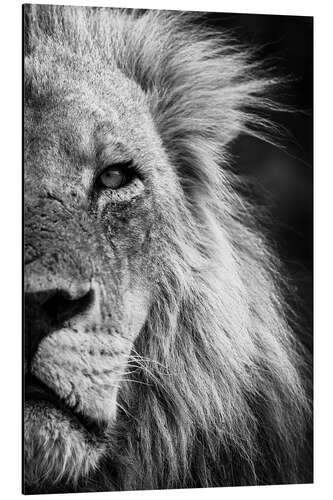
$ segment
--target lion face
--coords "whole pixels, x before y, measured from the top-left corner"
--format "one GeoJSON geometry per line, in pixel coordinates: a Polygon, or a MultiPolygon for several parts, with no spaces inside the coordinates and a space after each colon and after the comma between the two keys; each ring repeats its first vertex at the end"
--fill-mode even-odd
{"type": "Polygon", "coordinates": [[[66,474],[68,480],[87,474],[96,466],[105,449],[105,436],[117,416],[117,395],[122,381],[127,378],[126,364],[134,342],[146,321],[158,263],[156,257],[163,246],[159,229],[159,214],[166,198],[171,196],[170,184],[175,188],[174,176],[150,117],[143,93],[138,87],[115,70],[110,74],[95,75],[89,81],[89,71],[73,74],[63,66],[59,71],[61,78],[54,75],[50,60],[38,73],[43,81],[34,80],[34,60],[29,59],[26,68],[26,76],[30,83],[30,94],[26,97],[25,114],[25,354],[26,358],[25,425],[26,472],[28,483],[41,482],[41,478],[54,484],[66,474]]]}

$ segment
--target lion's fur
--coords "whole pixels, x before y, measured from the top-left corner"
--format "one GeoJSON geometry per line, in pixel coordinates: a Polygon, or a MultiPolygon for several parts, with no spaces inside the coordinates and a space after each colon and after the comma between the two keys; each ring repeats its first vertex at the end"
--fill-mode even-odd
{"type": "Polygon", "coordinates": [[[120,409],[116,426],[112,431],[109,456],[100,465],[99,475],[86,481],[84,488],[90,490],[160,488],[288,483],[312,480],[302,469],[302,453],[307,424],[308,406],[303,373],[301,349],[288,324],[287,309],[280,291],[282,280],[278,262],[260,230],[252,208],[239,194],[235,178],[228,168],[227,144],[240,133],[261,135],[268,124],[259,111],[276,107],[268,97],[277,80],[264,76],[264,71],[253,61],[249,52],[220,34],[213,34],[192,25],[190,16],[167,12],[131,12],[114,9],[62,8],[43,7],[29,10],[27,51],[32,51],[40,43],[55,48],[61,45],[63,56],[72,51],[80,58],[96,59],[96,64],[115,65],[140,85],[148,97],[151,113],[170,159],[175,165],[184,194],[168,204],[162,219],[165,247],[158,257],[160,273],[146,324],[135,344],[129,363],[136,381],[124,383],[119,394],[120,409]]]}

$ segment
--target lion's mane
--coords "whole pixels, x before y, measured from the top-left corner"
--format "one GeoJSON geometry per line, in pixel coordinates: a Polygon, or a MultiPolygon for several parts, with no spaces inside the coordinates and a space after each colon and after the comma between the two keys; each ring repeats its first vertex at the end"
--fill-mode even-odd
{"type": "Polygon", "coordinates": [[[126,76],[136,81],[146,93],[154,121],[183,188],[183,198],[170,203],[160,221],[167,244],[156,257],[160,270],[146,324],[135,344],[129,363],[132,381],[124,382],[119,394],[119,412],[116,425],[111,432],[109,451],[96,476],[88,479],[83,487],[88,490],[162,488],[291,483],[311,480],[302,469],[302,455],[307,425],[308,406],[303,373],[302,351],[288,323],[287,309],[280,292],[282,279],[279,264],[262,233],[252,207],[239,193],[239,179],[228,167],[227,144],[241,132],[262,137],[268,127],[264,110],[276,108],[268,96],[278,81],[269,77],[246,50],[227,37],[194,27],[190,16],[167,12],[145,12],[104,9],[40,7],[29,11],[27,52],[47,40],[66,53],[92,58],[96,52],[105,64],[116,64],[126,76]]]}

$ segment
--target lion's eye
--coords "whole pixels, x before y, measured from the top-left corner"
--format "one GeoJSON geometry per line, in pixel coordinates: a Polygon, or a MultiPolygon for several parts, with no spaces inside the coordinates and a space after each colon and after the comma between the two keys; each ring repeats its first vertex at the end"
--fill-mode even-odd
{"type": "Polygon", "coordinates": [[[130,180],[130,176],[125,167],[119,166],[109,166],[101,173],[98,179],[99,184],[104,187],[112,189],[118,189],[126,184],[130,180]]]}

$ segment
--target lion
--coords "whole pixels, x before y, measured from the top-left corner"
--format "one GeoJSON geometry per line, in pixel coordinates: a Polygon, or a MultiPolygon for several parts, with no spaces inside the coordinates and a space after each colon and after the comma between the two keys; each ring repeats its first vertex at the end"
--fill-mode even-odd
{"type": "Polygon", "coordinates": [[[192,14],[169,12],[58,6],[25,6],[24,117],[24,247],[25,277],[24,491],[31,493],[156,489],[311,482],[311,472],[305,468],[310,419],[306,353],[290,325],[288,307],[283,295],[283,271],[252,205],[240,193],[241,179],[230,169],[229,146],[241,132],[268,140],[270,127],[264,111],[279,109],[270,96],[279,81],[255,60],[252,53],[220,33],[208,32],[195,23],[192,14]]]}

